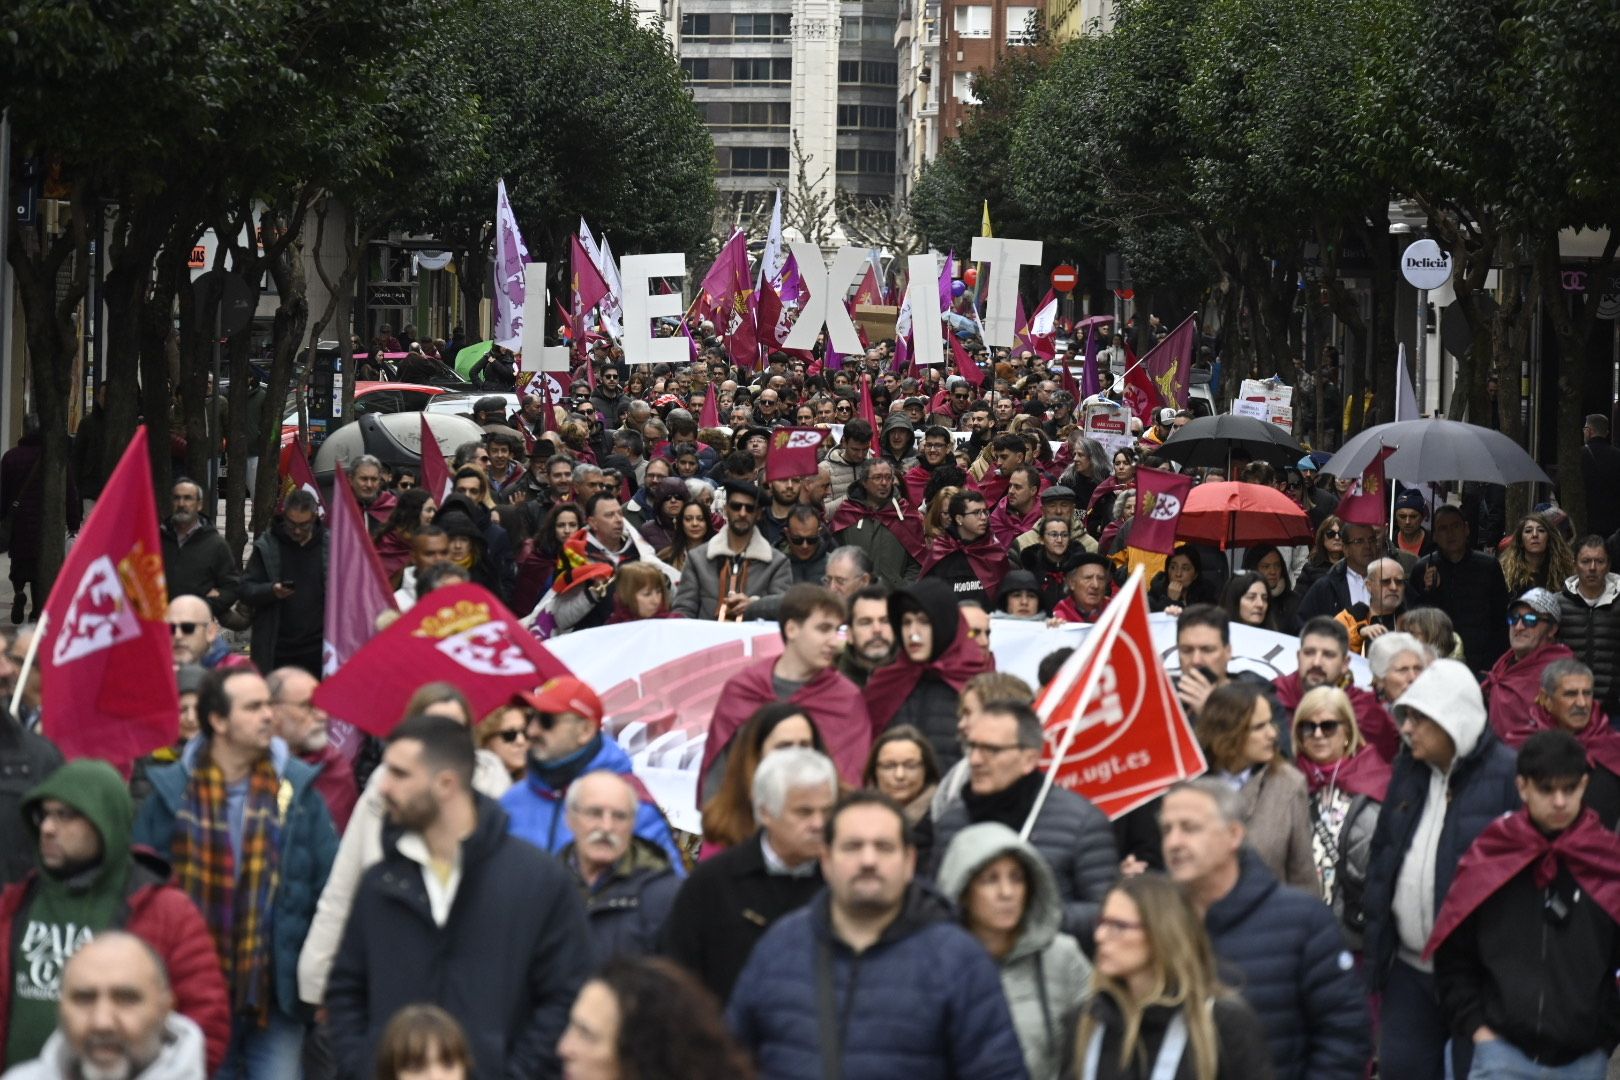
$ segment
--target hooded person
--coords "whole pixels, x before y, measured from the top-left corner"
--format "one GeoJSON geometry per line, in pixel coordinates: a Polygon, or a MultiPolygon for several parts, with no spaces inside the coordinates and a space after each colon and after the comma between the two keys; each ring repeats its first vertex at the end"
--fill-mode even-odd
{"type": "Polygon", "coordinates": [[[1431,963],[1422,957],[1458,866],[1471,844],[1493,820],[1519,807],[1513,752],[1491,732],[1479,685],[1467,666],[1442,658],[1419,675],[1393,705],[1403,741],[1374,833],[1363,896],[1367,920],[1364,940],[1367,976],[1372,989],[1384,993],[1379,1060],[1389,1076],[1424,1077],[1441,1075],[1450,1031],[1440,1004],[1431,963]]]}
{"type": "Polygon", "coordinates": [[[1074,938],[1062,931],[1063,907],[1051,869],[1038,851],[1009,827],[995,821],[968,826],[952,840],[939,867],[936,883],[940,891],[956,905],[966,928],[983,942],[1000,967],[1002,986],[1031,1080],[1056,1080],[1064,1065],[1070,1036],[1091,986],[1092,967],[1074,938]]]}
{"type": "Polygon", "coordinates": [[[473,582],[482,586],[504,600],[511,595],[510,588],[515,582],[515,565],[511,580],[507,580],[491,543],[491,533],[498,533],[504,542],[506,535],[504,529],[492,521],[488,512],[466,496],[457,494],[447,497],[435,516],[434,524],[444,529],[450,538],[452,547],[451,561],[468,571],[473,582]]]}
{"type": "Polygon", "coordinates": [[[889,414],[882,423],[878,451],[879,456],[894,463],[897,478],[904,476],[907,470],[917,464],[915,427],[902,410],[889,414]]]}
{"type": "Polygon", "coordinates": [[[969,629],[950,589],[941,582],[921,581],[889,597],[889,618],[898,645],[895,661],[874,671],[863,692],[875,736],[891,726],[910,723],[924,734],[934,751],[943,774],[963,756],[957,738],[957,699],[971,677],[994,668],[993,657],[970,636],[969,629]]]}
{"type": "Polygon", "coordinates": [[[63,765],[24,797],[22,815],[31,833],[36,869],[0,893],[0,1037],[5,1061],[17,1063],[37,1056],[55,1029],[63,968],[76,950],[104,931],[123,929],[144,941],[164,961],[174,997],[174,1010],[195,1022],[205,1034],[210,1071],[223,1062],[231,1028],[229,995],[206,923],[188,896],[169,882],[169,865],[146,848],[132,847],[133,807],[121,776],[106,762],[84,759],[63,765]]]}
{"type": "Polygon", "coordinates": [[[1046,617],[1044,600],[1039,581],[1034,573],[1022,568],[1008,573],[1003,580],[996,604],[996,614],[1019,621],[1044,621],[1046,617]]]}

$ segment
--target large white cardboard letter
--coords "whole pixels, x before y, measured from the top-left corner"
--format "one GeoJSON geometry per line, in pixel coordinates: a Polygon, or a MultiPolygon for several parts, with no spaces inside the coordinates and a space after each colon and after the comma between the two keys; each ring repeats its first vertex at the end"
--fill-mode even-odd
{"type": "Polygon", "coordinates": [[[913,360],[918,366],[941,365],[945,362],[941,323],[943,314],[938,293],[939,261],[934,252],[908,255],[909,293],[912,308],[913,360]]]}
{"type": "Polygon", "coordinates": [[[984,321],[986,344],[993,347],[1013,347],[1016,335],[1016,300],[1020,269],[1025,266],[1040,266],[1043,242],[993,237],[973,237],[970,256],[974,262],[990,264],[990,288],[984,321]]]}
{"type": "Polygon", "coordinates": [[[657,253],[625,256],[621,262],[623,333],[622,344],[627,365],[665,364],[678,365],[689,362],[690,354],[686,338],[681,336],[659,338],[652,335],[650,323],[654,318],[679,317],[682,313],[682,301],[679,293],[652,294],[650,279],[654,277],[684,277],[686,273],[685,253],[657,253]]]}
{"type": "Polygon", "coordinates": [[[546,321],[545,314],[549,307],[546,279],[547,264],[543,262],[532,262],[525,265],[525,288],[527,296],[538,298],[533,310],[536,317],[523,320],[521,343],[521,370],[540,372],[567,372],[569,368],[568,348],[564,346],[546,346],[544,342],[546,321]]]}
{"type": "Polygon", "coordinates": [[[789,243],[800,273],[805,280],[809,295],[802,297],[800,313],[788,336],[782,343],[783,348],[808,350],[814,346],[820,331],[825,325],[832,348],[843,355],[862,354],[863,350],[856,330],[843,303],[855,276],[866,268],[870,249],[845,246],[836,252],[830,267],[825,266],[820,248],[814,243],[797,241],[789,243]],[[817,274],[817,268],[823,269],[825,274],[817,274]]]}

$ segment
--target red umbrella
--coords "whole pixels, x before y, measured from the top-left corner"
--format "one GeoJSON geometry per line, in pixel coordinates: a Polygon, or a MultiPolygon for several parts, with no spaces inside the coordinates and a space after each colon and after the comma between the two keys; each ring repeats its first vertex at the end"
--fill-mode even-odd
{"type": "Polygon", "coordinates": [[[1281,492],[1263,485],[1237,482],[1213,482],[1195,486],[1188,497],[1177,525],[1177,539],[1214,545],[1222,549],[1269,544],[1286,544],[1311,540],[1313,530],[1305,511],[1281,492]]]}

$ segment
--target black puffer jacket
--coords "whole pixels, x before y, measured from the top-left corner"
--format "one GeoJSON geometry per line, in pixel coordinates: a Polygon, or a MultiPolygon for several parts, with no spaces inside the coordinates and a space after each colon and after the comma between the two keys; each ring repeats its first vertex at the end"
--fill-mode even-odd
{"type": "Polygon", "coordinates": [[[63,756],[55,745],[40,735],[25,730],[8,714],[0,708],[0,886],[19,881],[35,868],[37,847],[34,834],[25,821],[21,808],[24,796],[64,762],[63,756]]]}
{"type": "Polygon", "coordinates": [[[1562,615],[1559,626],[1558,640],[1573,650],[1581,661],[1593,669],[1594,677],[1594,694],[1612,718],[1620,707],[1620,640],[1620,575],[1612,572],[1607,575],[1602,595],[1594,605],[1579,595],[1574,578],[1568,580],[1560,597],[1562,615]]]}

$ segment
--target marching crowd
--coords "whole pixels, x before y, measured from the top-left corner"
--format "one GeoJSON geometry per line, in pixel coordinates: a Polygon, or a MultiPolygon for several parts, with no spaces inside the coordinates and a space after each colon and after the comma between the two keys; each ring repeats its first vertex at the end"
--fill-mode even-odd
{"type": "Polygon", "coordinates": [[[177,741],[121,772],[100,760],[64,762],[42,735],[38,672],[22,673],[33,625],[3,633],[0,691],[22,702],[0,737],[0,1040],[13,1078],[806,1078],[1280,1078],[1603,1077],[1620,1036],[1620,731],[1620,586],[1607,536],[1572,537],[1557,508],[1531,514],[1493,545],[1486,498],[1433,503],[1427,489],[1400,495],[1387,531],[1334,514],[1353,477],[1322,476],[1323,457],[1241,462],[1209,476],[1275,487],[1311,518],[1311,544],[1251,547],[1230,567],[1223,552],[1185,543],[1150,566],[1149,606],[1175,619],[1177,691],[1209,767],[1113,822],[1078,792],[1043,785],[1043,725],[1032,706],[1070,651],[1052,651],[1034,684],[997,670],[991,642],[1007,622],[1087,623],[1098,619],[1131,563],[1136,477],[1192,414],[1170,407],[1108,450],[1083,433],[1062,371],[1036,355],[979,352],[969,376],[896,372],[885,342],[837,370],[785,353],[750,373],[710,347],[689,367],[627,371],[605,343],[560,404],[530,393],[512,416],[499,396],[479,401],[474,417],[491,432],[454,450],[449,496],[427,490],[424,472],[361,456],[347,473],[402,611],[455,582],[483,584],[543,638],[647,619],[775,622],[783,650],[738,672],[720,689],[696,783],[703,835],[675,831],[610,733],[601,697],[579,678],[554,677],[481,716],[450,683],[421,685],[387,737],[340,749],[316,704],[328,586],[328,534],[316,496],[292,490],[244,567],[201,513],[202,487],[179,480],[161,531],[180,712],[177,741]],[[1233,655],[1234,623],[1298,636],[1295,671],[1269,679],[1233,655]]]}

